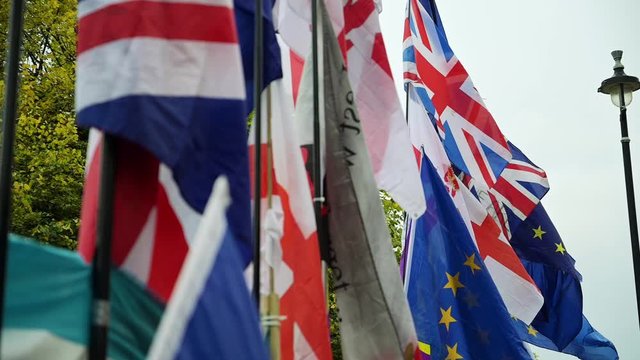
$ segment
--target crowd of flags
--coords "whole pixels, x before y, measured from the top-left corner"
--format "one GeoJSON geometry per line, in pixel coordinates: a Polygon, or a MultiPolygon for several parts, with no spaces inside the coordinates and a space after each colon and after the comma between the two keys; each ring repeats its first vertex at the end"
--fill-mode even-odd
{"type": "MultiPolygon", "coordinates": [[[[547,174],[504,136],[450,45],[434,0],[407,0],[403,49],[406,114],[396,91],[379,22],[379,0],[319,0],[314,13],[311,0],[263,0],[262,38],[256,40],[256,2],[252,0],[81,0],[78,6],[78,51],[76,101],[78,126],[90,128],[78,252],[86,264],[74,259],[75,272],[85,274],[75,285],[74,300],[88,309],[83,283],[96,250],[101,164],[106,136],[116,138],[112,260],[128,287],[141,286],[135,297],[140,314],[124,312],[128,319],[113,322],[126,334],[109,347],[111,358],[127,357],[126,339],[138,339],[133,353],[155,359],[191,358],[258,359],[332,359],[326,291],[330,273],[337,303],[342,355],[347,359],[531,359],[528,343],[590,360],[618,359],[614,345],[593,328],[582,313],[581,275],[540,201],[549,189],[547,174]],[[401,264],[397,264],[378,191],[384,190],[406,211],[401,264]],[[255,57],[262,68],[261,107],[254,109],[255,57]],[[260,210],[259,238],[252,237],[251,208],[260,210]],[[311,46],[314,26],[318,31],[318,53],[311,46]],[[255,111],[259,111],[261,133],[256,135],[255,111]],[[321,184],[313,184],[312,172],[321,173],[321,184]],[[263,54],[255,54],[255,41],[262,42],[263,54]],[[257,271],[260,281],[256,289],[250,280],[257,271]],[[314,130],[313,117],[318,115],[322,122],[314,130]],[[250,190],[259,178],[260,192],[250,190]],[[321,203],[320,214],[314,213],[314,203],[321,203]],[[259,305],[251,296],[251,291],[259,295],[259,305]],[[251,252],[257,240],[260,252],[251,252]]],[[[74,355],[88,341],[82,332],[58,335],[74,355]]]]}

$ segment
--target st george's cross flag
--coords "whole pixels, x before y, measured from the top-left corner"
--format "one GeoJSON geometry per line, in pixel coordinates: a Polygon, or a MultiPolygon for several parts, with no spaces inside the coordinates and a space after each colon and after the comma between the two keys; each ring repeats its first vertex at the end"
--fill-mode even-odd
{"type": "MultiPolygon", "coordinates": [[[[315,217],[308,179],[298,141],[295,122],[291,116],[293,109],[292,98],[284,87],[285,80],[276,80],[263,92],[262,139],[261,209],[263,213],[261,237],[261,246],[264,259],[261,263],[261,294],[267,296],[271,293],[270,282],[270,267],[274,272],[273,290],[280,300],[279,314],[282,318],[280,325],[280,359],[293,360],[313,358],[322,360],[332,358],[328,326],[320,326],[327,323],[327,312],[319,247],[316,230],[315,217]]],[[[250,158],[254,153],[254,137],[252,133],[249,137],[250,145],[250,158]]]]}
{"type": "Polygon", "coordinates": [[[489,187],[493,185],[512,157],[507,142],[474,86],[468,74],[451,49],[435,4],[435,0],[409,0],[405,25],[403,58],[405,83],[410,83],[415,87],[426,110],[432,114],[451,162],[458,168],[489,187]]]}
{"type": "MultiPolygon", "coordinates": [[[[118,137],[115,200],[113,261],[137,277],[165,301],[169,298],[183,260],[197,228],[214,180],[223,174],[229,177],[233,202],[229,210],[229,224],[239,247],[243,264],[251,259],[248,160],[246,142],[246,122],[245,83],[237,32],[233,6],[231,0],[185,1],[157,1],[83,0],[79,5],[78,71],[76,104],[79,125],[97,128],[118,137]]],[[[92,258],[94,246],[101,142],[95,131],[89,145],[79,250],[88,261],[92,258]]]]}
{"type": "Polygon", "coordinates": [[[509,312],[529,322],[535,317],[542,304],[543,299],[533,280],[527,272],[507,240],[502,234],[498,225],[480,202],[465,186],[456,176],[454,169],[439,138],[426,110],[421,106],[419,96],[411,84],[408,88],[409,94],[409,123],[411,131],[413,145],[417,150],[418,155],[424,149],[432,164],[449,190],[453,201],[471,237],[475,243],[509,312]]]}
{"type": "MultiPolygon", "coordinates": [[[[355,95],[355,99],[378,188],[387,191],[395,201],[413,217],[419,216],[425,210],[424,200],[420,194],[419,174],[413,157],[409,139],[409,134],[393,79],[379,23],[379,16],[374,0],[350,0],[345,2],[330,0],[326,5],[336,37],[346,63],[348,76],[355,95]]],[[[303,30],[311,28],[310,7],[303,1],[281,0],[278,11],[280,32],[285,42],[291,46],[292,54],[285,62],[291,65],[289,71],[300,70],[300,59],[307,59],[305,69],[310,70],[310,33],[303,30]]],[[[296,80],[306,79],[304,75],[294,73],[292,87],[294,95],[301,94],[301,101],[296,102],[296,106],[311,106],[311,102],[307,102],[311,87],[309,83],[300,88],[296,80]]]]}

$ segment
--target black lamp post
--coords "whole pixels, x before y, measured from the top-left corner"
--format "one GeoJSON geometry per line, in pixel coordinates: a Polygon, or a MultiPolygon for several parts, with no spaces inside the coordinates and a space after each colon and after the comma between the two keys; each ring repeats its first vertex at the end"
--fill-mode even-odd
{"type": "Polygon", "coordinates": [[[640,251],[634,192],[631,159],[627,124],[626,107],[632,102],[632,93],[640,88],[640,82],[637,77],[629,76],[624,73],[624,67],[621,62],[622,54],[621,50],[612,51],[612,55],[615,62],[613,76],[603,81],[598,91],[605,94],[609,94],[614,105],[620,109],[621,140],[622,146],[626,188],[633,262],[636,293],[636,299],[639,318],[640,321],[640,251]]]}

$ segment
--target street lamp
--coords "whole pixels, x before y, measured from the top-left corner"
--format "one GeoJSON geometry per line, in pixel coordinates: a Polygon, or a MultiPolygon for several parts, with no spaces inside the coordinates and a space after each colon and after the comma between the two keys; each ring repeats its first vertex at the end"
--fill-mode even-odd
{"type": "Polygon", "coordinates": [[[639,323],[640,325],[640,252],[634,192],[631,159],[627,123],[626,108],[632,101],[632,93],[640,88],[640,82],[637,77],[626,75],[624,72],[624,67],[621,62],[622,54],[622,50],[616,50],[611,53],[615,62],[613,76],[603,81],[597,91],[605,94],[609,94],[614,105],[620,109],[621,142],[622,144],[628,211],[635,282],[636,294],[636,300],[638,309],[639,323]]]}

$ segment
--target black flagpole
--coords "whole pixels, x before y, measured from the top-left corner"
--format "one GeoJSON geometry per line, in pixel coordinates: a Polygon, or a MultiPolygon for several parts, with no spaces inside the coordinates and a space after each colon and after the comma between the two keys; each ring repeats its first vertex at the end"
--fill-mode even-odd
{"type": "MultiPolygon", "coordinates": [[[[317,235],[322,257],[328,261],[328,247],[327,240],[322,213],[322,208],[324,201],[322,190],[322,183],[321,160],[322,147],[320,129],[320,114],[319,91],[319,62],[318,39],[318,0],[312,0],[312,51],[313,107],[313,136],[312,157],[313,161],[312,172],[312,178],[314,186],[314,209],[317,227],[317,235]]],[[[325,281],[325,289],[327,284],[325,281]]]]}
{"type": "Polygon", "coordinates": [[[18,88],[20,56],[24,10],[24,0],[12,0],[11,17],[9,23],[9,50],[7,56],[4,108],[2,128],[3,135],[2,140],[2,151],[0,167],[0,281],[0,331],[3,325],[5,287],[9,228],[10,222],[11,200],[13,147],[15,135],[15,126],[17,114],[18,88]]]}
{"type": "Polygon", "coordinates": [[[255,164],[254,181],[254,225],[253,223],[254,238],[253,292],[258,310],[260,310],[260,259],[261,207],[261,174],[262,170],[261,145],[261,117],[262,104],[261,97],[263,81],[263,64],[264,60],[263,47],[263,0],[256,0],[255,19],[254,52],[254,121],[255,138],[254,143],[255,155],[254,160],[255,164]]]}
{"type": "Polygon", "coordinates": [[[116,150],[116,138],[112,135],[105,133],[103,140],[99,191],[96,245],[93,263],[92,280],[93,297],[89,353],[89,360],[102,360],[107,358],[108,333],[110,314],[110,303],[109,299],[110,291],[111,247],[115,184],[116,150]]]}

